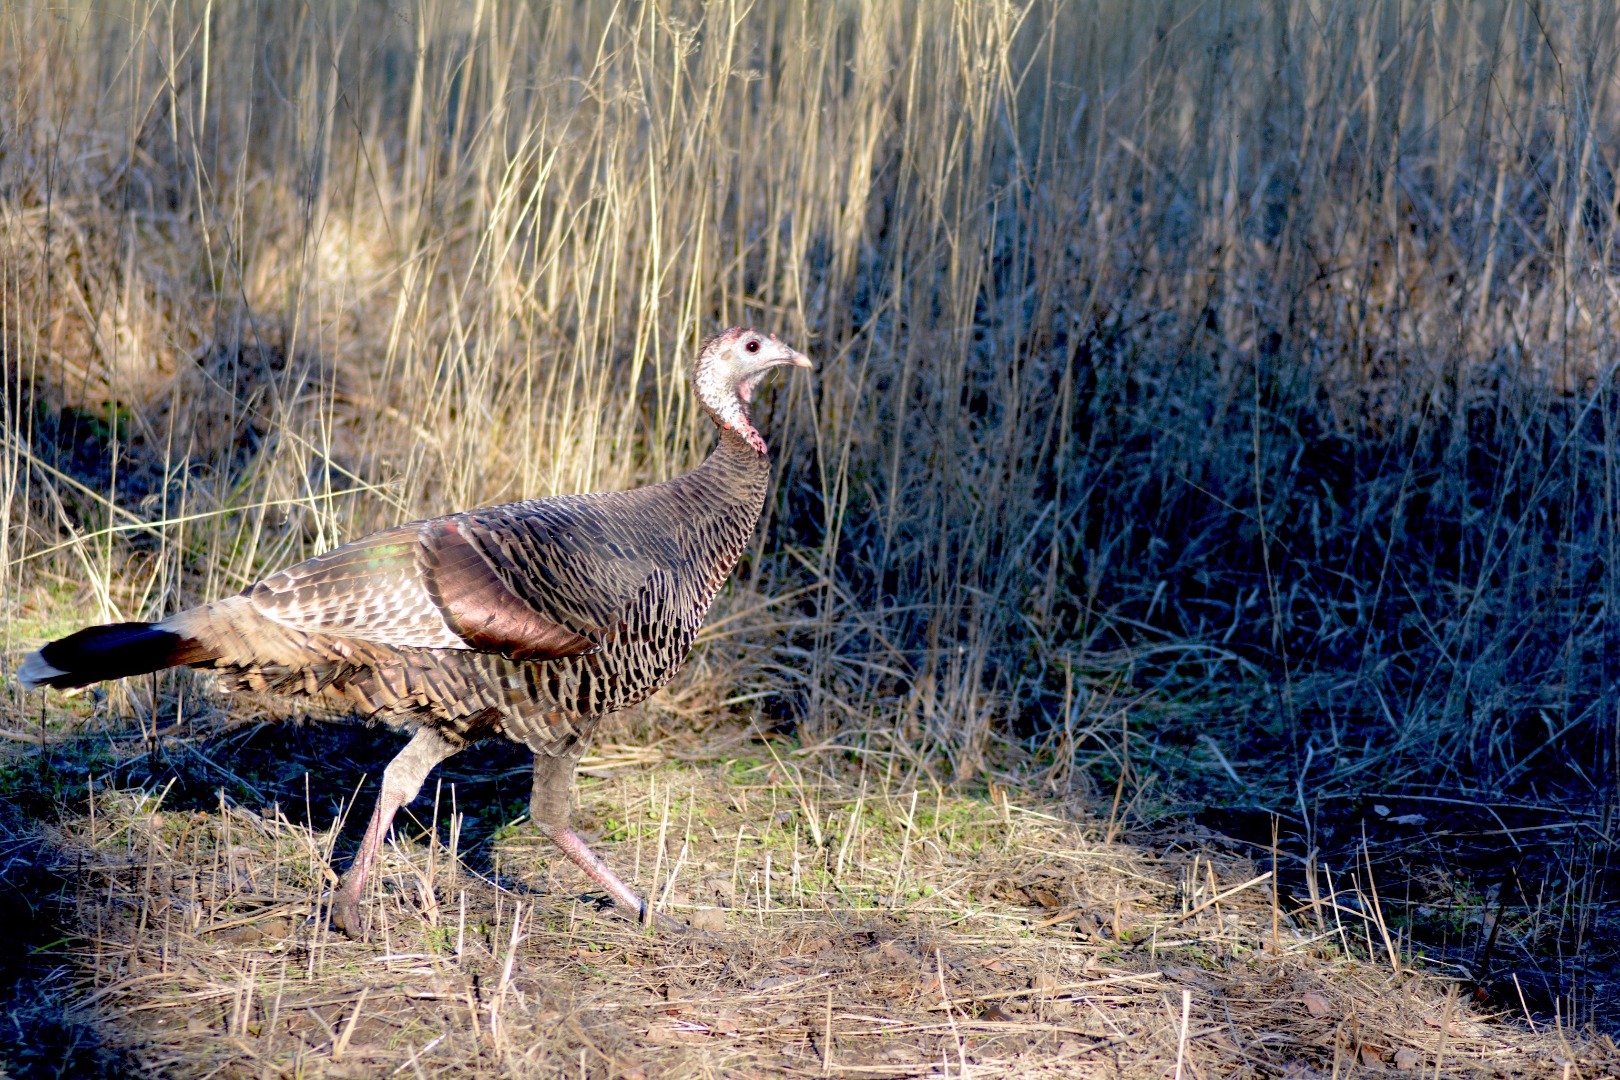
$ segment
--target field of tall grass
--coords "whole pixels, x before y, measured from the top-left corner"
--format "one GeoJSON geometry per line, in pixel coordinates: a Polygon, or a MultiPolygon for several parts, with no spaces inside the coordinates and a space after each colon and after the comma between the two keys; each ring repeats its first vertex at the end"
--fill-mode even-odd
{"type": "MultiPolygon", "coordinates": [[[[1405,874],[1404,942],[1488,997],[1585,1025],[1620,1007],[1620,885],[1613,865],[1620,810],[1620,351],[1620,13],[1605,4],[1446,1],[928,0],[489,3],[22,3],[0,12],[0,584],[8,658],[85,621],[154,617],[221,594],[364,531],[497,500],[646,484],[693,466],[713,439],[683,375],[699,339],[734,322],[775,331],[818,364],[764,397],[760,425],[778,460],[765,523],[684,678],[651,707],[664,729],[742,716],[816,744],[878,749],[937,785],[1077,799],[1134,828],[1185,820],[1283,851],[1293,881],[1361,859],[1405,874]]],[[[96,715],[146,723],[217,708],[188,677],[114,690],[96,715]]],[[[8,685],[4,734],[24,749],[76,724],[8,685]]]]}

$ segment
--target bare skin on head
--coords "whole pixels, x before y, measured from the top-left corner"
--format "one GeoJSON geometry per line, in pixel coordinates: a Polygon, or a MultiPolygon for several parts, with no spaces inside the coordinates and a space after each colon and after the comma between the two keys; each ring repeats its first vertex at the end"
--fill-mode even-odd
{"type": "Polygon", "coordinates": [[[629,917],[674,927],[602,861],[569,826],[569,799],[575,767],[600,719],[640,701],[667,683],[681,667],[714,597],[754,534],[769,478],[768,450],[748,410],[762,378],[777,367],[811,367],[809,360],[771,335],[736,326],[705,341],[691,372],[699,401],[721,432],[716,448],[698,469],[660,484],[624,492],[527,500],[386,529],[279,572],[236,595],[153,622],[90,627],[30,654],[17,673],[25,686],[68,689],[182,664],[213,671],[232,689],[320,697],[413,733],[408,745],[389,763],[360,848],[331,899],[332,925],[358,938],[362,904],[377,855],[399,809],[416,798],[432,769],[474,740],[501,736],[526,745],[536,754],[530,812],[535,825],[629,917]]]}

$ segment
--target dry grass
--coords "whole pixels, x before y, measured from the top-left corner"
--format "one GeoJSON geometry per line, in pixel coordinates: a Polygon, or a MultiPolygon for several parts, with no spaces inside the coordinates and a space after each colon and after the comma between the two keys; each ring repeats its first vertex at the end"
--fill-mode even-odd
{"type": "Polygon", "coordinates": [[[180,1076],[578,1075],[1073,1076],[1345,1075],[1370,1068],[1475,1076],[1594,1076],[1620,1069],[1613,1043],[1500,1022],[1383,948],[1383,913],[1362,876],[1322,874],[1317,904],[1273,903],[1269,867],[1212,844],[1208,833],[1154,836],[1155,855],[1083,810],[1008,796],[964,797],[910,777],[891,755],[795,749],[744,731],[716,731],[705,739],[664,739],[656,747],[609,745],[587,761],[579,814],[605,852],[677,913],[720,909],[725,925],[684,937],[651,937],[575,895],[584,879],[524,828],[504,829],[480,874],[455,857],[461,829],[448,788],[419,805],[432,832],[410,831],[384,854],[369,945],[331,934],[312,903],[328,883],[337,823],[317,832],[273,810],[171,808],[161,790],[100,790],[92,812],[62,825],[36,853],[64,878],[76,932],[45,951],[69,971],[76,1017],[98,1023],[104,1047],[144,1073],[180,1076]]]}
{"type": "MultiPolygon", "coordinates": [[[[1214,4],[1175,0],[863,0],[859,3],[259,4],[133,0],[125,5],[10,3],[0,14],[0,579],[8,656],[88,620],[155,616],[220,594],[367,529],[501,498],[638,484],[688,468],[711,438],[680,371],[703,333],[738,320],[772,328],[816,358],[819,371],[762,403],[779,466],[765,525],[683,681],[655,703],[654,727],[691,734],[758,717],[815,746],[893,756],[881,791],[995,808],[988,786],[1111,818],[1110,847],[1196,822],[1269,857],[1274,826],[1285,902],[1305,902],[1324,865],[1384,881],[1388,932],[1338,943],[1361,960],[1289,953],[1278,966],[1328,977],[1393,955],[1447,980],[1500,1016],[1530,1013],[1541,1036],[1493,1028],[1502,1045],[1550,1047],[1620,1016],[1620,879],[1613,864],[1620,785],[1620,467],[1616,353],[1620,17],[1606,6],[1489,2],[1214,4]]],[[[228,711],[182,676],[115,688],[88,712],[11,697],[1,720],[0,811],[25,849],[37,824],[82,833],[90,771],[160,788],[170,765],[246,806],[287,805],[299,781],[252,737],[209,737],[228,711]],[[137,730],[159,755],[108,750],[137,730]]],[[[68,933],[112,942],[77,919],[128,885],[71,872],[68,933]]],[[[70,1040],[73,963],[36,985],[70,1040]]],[[[976,939],[918,916],[958,978],[976,939]]],[[[331,816],[307,814],[266,834],[306,852],[331,816]]],[[[845,964],[870,957],[828,926],[812,932],[845,964]]],[[[829,765],[828,814],[859,787],[829,765]]],[[[823,920],[867,917],[822,888],[823,920]]],[[[1138,853],[1137,873],[1173,887],[1161,864],[1138,853]]],[[[337,799],[334,777],[317,771],[315,799],[337,799]]],[[[135,911],[162,904],[141,879],[135,911]]]]}

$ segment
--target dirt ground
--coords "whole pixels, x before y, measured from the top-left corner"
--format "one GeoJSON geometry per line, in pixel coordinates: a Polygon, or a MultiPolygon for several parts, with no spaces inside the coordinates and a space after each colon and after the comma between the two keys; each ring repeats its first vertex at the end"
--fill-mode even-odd
{"type": "Polygon", "coordinates": [[[695,929],[682,934],[648,932],[605,910],[582,876],[522,823],[525,762],[501,748],[470,758],[426,791],[382,858],[364,943],[329,931],[324,904],[372,791],[359,787],[360,814],[323,802],[384,760],[398,736],[349,725],[255,725],[207,738],[107,739],[98,758],[16,742],[8,776],[102,775],[81,807],[47,826],[13,798],[6,828],[8,899],[27,947],[14,953],[5,1015],[21,1041],[0,1051],[17,1073],[250,1077],[433,1076],[1343,1076],[1388,1070],[1422,1076],[1620,1076],[1620,1053],[1607,1037],[1478,1007],[1466,987],[1425,969],[1389,926],[1373,880],[1342,894],[1325,873],[1314,898],[1273,893],[1270,861],[1200,829],[1124,830],[1119,809],[1028,798],[991,780],[974,792],[938,787],[895,756],[848,747],[804,747],[742,727],[595,749],[579,781],[577,823],[610,863],[695,929]],[[313,794],[250,808],[253,790],[296,791],[314,762],[313,794]]]}

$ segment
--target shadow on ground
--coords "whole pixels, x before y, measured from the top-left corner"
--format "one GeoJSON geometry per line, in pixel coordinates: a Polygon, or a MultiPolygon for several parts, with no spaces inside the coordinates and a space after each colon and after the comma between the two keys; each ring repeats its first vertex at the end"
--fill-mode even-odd
{"type": "MultiPolygon", "coordinates": [[[[1589,1073],[1620,1066],[1612,1041],[1591,1030],[1532,1031],[1445,964],[1390,963],[1374,915],[1389,929],[1419,898],[1390,896],[1377,836],[1369,833],[1382,908],[1352,889],[1310,899],[1304,876],[1284,867],[1285,890],[1270,892],[1270,840],[1219,835],[1191,823],[1122,836],[1081,806],[1011,800],[1002,788],[955,793],[906,776],[890,757],[811,749],[741,728],[599,748],[580,781],[578,822],[607,859],[677,916],[715,927],[702,935],[652,936],[593,905],[584,879],[527,829],[506,827],[527,808],[527,755],[509,746],[478,747],[446,763],[435,809],[431,784],[398,842],[382,854],[366,943],[331,935],[318,902],[357,836],[375,781],[401,738],[359,725],[279,723],[162,740],[154,753],[136,736],[88,738],[18,755],[5,770],[8,940],[1,1014],[16,1034],[0,1058],[14,1075],[367,1076],[419,1069],[434,1075],[686,1076],[713,1073],[915,1076],[990,1070],[1010,1076],[1166,1075],[1182,1060],[1193,1075],[1324,1076],[1390,1068],[1470,1075],[1564,1075],[1566,1063],[1589,1073]],[[358,788],[361,812],[335,828],[358,788]]],[[[1417,952],[1394,926],[1398,954],[1417,952]]]]}

